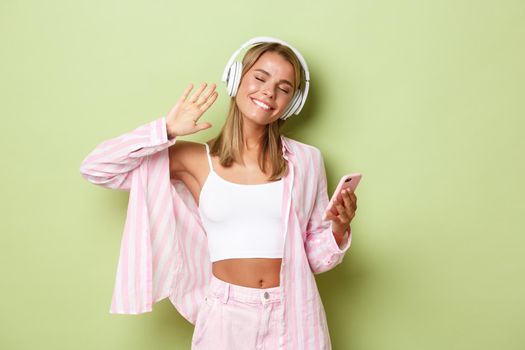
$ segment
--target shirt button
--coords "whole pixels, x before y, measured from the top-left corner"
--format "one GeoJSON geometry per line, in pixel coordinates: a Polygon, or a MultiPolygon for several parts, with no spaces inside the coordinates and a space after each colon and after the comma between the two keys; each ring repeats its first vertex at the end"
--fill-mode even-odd
{"type": "Polygon", "coordinates": [[[269,293],[267,292],[264,293],[264,298],[267,299],[269,298],[269,293]]]}

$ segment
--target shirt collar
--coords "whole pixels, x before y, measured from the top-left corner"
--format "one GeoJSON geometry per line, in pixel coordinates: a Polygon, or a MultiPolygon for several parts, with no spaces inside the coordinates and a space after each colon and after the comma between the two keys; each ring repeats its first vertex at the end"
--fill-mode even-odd
{"type": "Polygon", "coordinates": [[[282,151],[283,154],[288,153],[293,155],[294,154],[291,149],[288,139],[285,136],[281,135],[282,151]]]}

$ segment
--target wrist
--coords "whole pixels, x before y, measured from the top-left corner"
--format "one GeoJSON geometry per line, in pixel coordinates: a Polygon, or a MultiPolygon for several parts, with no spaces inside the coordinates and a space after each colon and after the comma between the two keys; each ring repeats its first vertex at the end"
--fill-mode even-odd
{"type": "Polygon", "coordinates": [[[350,231],[350,227],[349,225],[342,229],[338,228],[336,229],[332,229],[332,232],[335,237],[342,238],[350,231]]]}
{"type": "Polygon", "coordinates": [[[168,139],[172,139],[178,136],[176,133],[171,130],[170,129],[168,125],[166,125],[166,130],[168,139]]]}

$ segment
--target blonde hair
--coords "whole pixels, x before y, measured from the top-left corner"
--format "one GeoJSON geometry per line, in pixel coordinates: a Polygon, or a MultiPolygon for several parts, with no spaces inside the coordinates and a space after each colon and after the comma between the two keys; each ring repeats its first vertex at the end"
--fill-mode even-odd
{"type": "MultiPolygon", "coordinates": [[[[242,127],[242,115],[235,101],[235,97],[231,97],[228,114],[224,124],[218,135],[209,141],[210,150],[210,154],[219,156],[220,164],[224,167],[229,167],[236,161],[241,163],[242,159],[241,155],[243,142],[242,127]]],[[[258,163],[263,172],[266,173],[266,164],[265,160],[269,159],[271,173],[270,177],[270,181],[277,180],[285,175],[288,170],[286,161],[282,156],[281,132],[280,131],[286,120],[279,119],[267,125],[261,140],[261,151],[259,154],[258,163]]],[[[302,84],[301,76],[302,72],[301,65],[294,52],[289,47],[276,43],[263,43],[252,47],[245,54],[242,61],[243,67],[241,75],[241,80],[246,73],[255,63],[262,54],[266,52],[276,52],[292,64],[295,74],[295,89],[300,89],[302,84]]]]}

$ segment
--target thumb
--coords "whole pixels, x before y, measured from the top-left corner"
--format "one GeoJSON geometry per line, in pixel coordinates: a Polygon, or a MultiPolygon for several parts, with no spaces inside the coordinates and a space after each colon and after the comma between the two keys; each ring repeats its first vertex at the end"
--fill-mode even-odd
{"type": "Polygon", "coordinates": [[[337,219],[337,216],[336,216],[329,210],[324,213],[323,220],[324,220],[328,219],[333,221],[337,219]]]}
{"type": "Polygon", "coordinates": [[[197,125],[199,131],[202,130],[210,128],[212,126],[211,123],[202,123],[197,125]]]}

